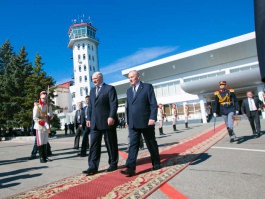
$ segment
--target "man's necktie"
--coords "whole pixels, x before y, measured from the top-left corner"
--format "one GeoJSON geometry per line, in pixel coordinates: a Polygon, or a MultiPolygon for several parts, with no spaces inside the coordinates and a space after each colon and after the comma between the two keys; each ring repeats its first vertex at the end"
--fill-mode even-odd
{"type": "Polygon", "coordinates": [[[136,95],[136,86],[133,86],[133,99],[136,95]]]}
{"type": "Polygon", "coordinates": [[[96,86],[96,98],[98,95],[100,87],[98,86],[96,86]]]}

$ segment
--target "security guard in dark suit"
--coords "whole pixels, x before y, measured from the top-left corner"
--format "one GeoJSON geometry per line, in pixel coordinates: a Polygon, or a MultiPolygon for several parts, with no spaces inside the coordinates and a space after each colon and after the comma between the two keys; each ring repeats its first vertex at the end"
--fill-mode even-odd
{"type": "Polygon", "coordinates": [[[78,109],[76,111],[74,119],[74,125],[76,129],[76,134],[74,142],[74,146],[73,149],[79,149],[79,147],[80,137],[83,131],[83,126],[81,122],[81,118],[83,113],[82,107],[82,103],[80,102],[77,103],[77,107],[78,109]]]}
{"type": "Polygon", "coordinates": [[[78,152],[78,156],[84,157],[87,156],[87,148],[89,148],[89,141],[90,127],[87,127],[86,125],[86,121],[88,117],[88,106],[89,98],[91,97],[87,96],[85,98],[85,105],[83,109],[83,111],[81,117],[81,122],[83,130],[83,136],[82,134],[83,140],[82,138],[81,150],[79,154],[78,152]]]}
{"type": "Polygon", "coordinates": [[[229,136],[230,136],[230,142],[234,142],[235,138],[236,138],[235,134],[233,130],[234,122],[233,118],[234,114],[238,115],[238,102],[236,96],[234,92],[234,89],[227,89],[226,86],[226,81],[223,81],[219,82],[220,89],[214,93],[215,97],[214,112],[214,117],[218,116],[217,115],[216,113],[219,106],[220,108],[220,113],[225,121],[229,136]]]}

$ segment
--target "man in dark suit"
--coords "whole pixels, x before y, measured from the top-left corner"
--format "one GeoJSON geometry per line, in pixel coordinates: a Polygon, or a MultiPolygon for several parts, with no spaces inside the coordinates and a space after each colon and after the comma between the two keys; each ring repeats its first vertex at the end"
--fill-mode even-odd
{"type": "Polygon", "coordinates": [[[84,157],[87,156],[87,148],[89,148],[89,139],[90,127],[88,127],[86,126],[86,122],[88,115],[88,108],[89,96],[86,96],[85,99],[85,107],[84,105],[81,117],[81,122],[83,130],[83,135],[82,133],[83,140],[82,138],[81,150],[79,154],[78,152],[78,156],[84,157]]]}
{"type": "Polygon", "coordinates": [[[140,137],[142,133],[147,147],[150,153],[152,162],[153,170],[161,169],[160,160],[157,142],[155,136],[155,125],[157,118],[157,103],[153,87],[151,84],[143,83],[140,80],[140,74],[136,71],[131,71],[128,76],[130,83],[133,86],[127,90],[127,122],[129,129],[130,142],[128,160],[127,158],[126,165],[127,169],[120,172],[129,177],[135,175],[137,157],[140,143],[140,137]]]}
{"type": "Polygon", "coordinates": [[[80,137],[83,131],[83,127],[81,122],[82,112],[83,112],[82,108],[82,104],[83,103],[79,102],[77,104],[77,109],[75,113],[74,121],[74,125],[76,129],[76,133],[74,142],[74,146],[73,149],[79,149],[79,147],[80,137]]]}
{"type": "Polygon", "coordinates": [[[103,75],[99,72],[95,72],[92,77],[92,80],[95,86],[90,92],[90,99],[88,105],[87,127],[90,127],[91,144],[90,151],[88,159],[89,164],[89,168],[82,172],[88,175],[92,175],[97,173],[99,165],[101,152],[101,144],[102,136],[104,136],[105,143],[109,157],[109,168],[105,171],[109,172],[117,170],[118,156],[118,152],[117,135],[116,128],[118,124],[118,119],[117,115],[118,103],[116,91],[114,87],[103,82],[103,75]]]}
{"type": "Polygon", "coordinates": [[[257,135],[258,138],[260,135],[260,130],[261,128],[260,123],[260,119],[259,114],[262,109],[263,105],[262,101],[257,98],[259,97],[253,97],[253,93],[250,91],[246,92],[247,98],[242,102],[241,111],[244,116],[247,116],[251,126],[253,133],[253,135],[257,135]]]}

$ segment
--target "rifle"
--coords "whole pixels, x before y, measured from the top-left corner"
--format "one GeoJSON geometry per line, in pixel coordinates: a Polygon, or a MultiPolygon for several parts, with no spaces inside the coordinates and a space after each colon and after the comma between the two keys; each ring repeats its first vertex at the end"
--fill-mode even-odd
{"type": "Polygon", "coordinates": [[[47,104],[47,109],[46,120],[48,124],[48,127],[47,132],[50,133],[51,132],[50,127],[50,120],[49,122],[50,117],[49,114],[50,116],[49,112],[50,114],[49,109],[49,86],[48,84],[47,95],[47,100],[46,104],[47,102],[46,106],[47,104]]]}

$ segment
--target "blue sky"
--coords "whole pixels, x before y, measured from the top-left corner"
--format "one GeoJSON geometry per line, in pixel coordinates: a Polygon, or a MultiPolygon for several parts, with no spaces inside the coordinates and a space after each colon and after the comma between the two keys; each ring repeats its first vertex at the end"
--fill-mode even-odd
{"type": "Polygon", "coordinates": [[[0,2],[0,20],[1,24],[0,33],[0,46],[8,39],[14,47],[15,52],[19,52],[20,48],[25,45],[29,60],[33,62],[37,52],[42,56],[44,64],[44,69],[48,74],[54,78],[57,83],[62,83],[70,80],[73,75],[72,50],[67,48],[68,42],[68,37],[67,33],[73,19],[77,19],[84,14],[85,18],[91,17],[92,25],[98,29],[97,33],[100,43],[98,48],[99,52],[99,63],[101,72],[103,72],[105,82],[109,83],[125,79],[121,74],[121,70],[125,69],[151,61],[217,42],[254,31],[254,21],[253,0],[160,0],[136,0],[132,1],[116,0],[39,0],[11,0],[0,2]]]}

